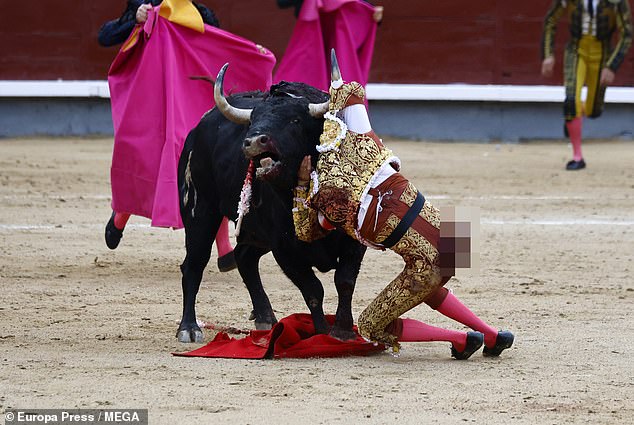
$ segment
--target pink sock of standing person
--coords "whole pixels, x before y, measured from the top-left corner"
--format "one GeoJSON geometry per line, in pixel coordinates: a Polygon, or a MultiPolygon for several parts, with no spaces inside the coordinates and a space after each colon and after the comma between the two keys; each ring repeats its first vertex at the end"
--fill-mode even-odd
{"type": "Polygon", "coordinates": [[[583,158],[581,146],[582,142],[582,117],[577,117],[567,122],[566,121],[566,125],[572,146],[573,150],[573,161],[581,161],[583,158]]]}
{"type": "MultiPolygon", "coordinates": [[[[215,241],[218,252],[218,258],[217,263],[219,270],[223,272],[232,270],[236,267],[235,258],[233,254],[233,248],[230,241],[229,236],[228,219],[224,216],[217,232],[215,241]]],[[[126,213],[114,212],[114,210],[106,227],[105,236],[107,247],[113,250],[117,248],[122,237],[126,225],[131,215],[126,213]]]]}

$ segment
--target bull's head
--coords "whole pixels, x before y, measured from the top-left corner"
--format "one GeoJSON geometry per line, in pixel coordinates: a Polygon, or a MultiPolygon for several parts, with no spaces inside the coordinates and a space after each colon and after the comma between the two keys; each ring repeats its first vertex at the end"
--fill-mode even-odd
{"type": "Polygon", "coordinates": [[[246,157],[255,162],[257,178],[286,185],[296,182],[296,171],[304,155],[314,154],[323,125],[323,115],[327,112],[329,102],[325,94],[309,86],[283,82],[272,87],[269,95],[252,109],[243,109],[231,106],[223,94],[224,77],[228,64],[225,64],[218,74],[214,89],[214,97],[216,106],[225,117],[235,123],[249,126],[243,144],[243,151],[246,157]],[[318,103],[309,102],[308,96],[315,99],[317,95],[324,102],[318,103]]]}

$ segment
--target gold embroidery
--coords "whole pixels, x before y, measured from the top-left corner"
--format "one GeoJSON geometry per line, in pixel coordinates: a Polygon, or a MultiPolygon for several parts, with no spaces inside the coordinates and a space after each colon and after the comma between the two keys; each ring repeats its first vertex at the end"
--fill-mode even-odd
{"type": "Polygon", "coordinates": [[[299,186],[294,189],[294,207],[292,211],[295,230],[298,239],[306,242],[310,242],[314,240],[319,239],[326,236],[328,232],[326,231],[319,225],[316,211],[308,207],[306,200],[308,196],[308,188],[299,186]]]}
{"type": "Polygon", "coordinates": [[[406,188],[403,192],[400,198],[401,201],[406,204],[412,206],[417,196],[418,190],[410,183],[409,183],[406,188]]]}
{"type": "MultiPolygon", "coordinates": [[[[374,140],[368,136],[348,132],[338,150],[331,150],[320,154],[317,167],[319,186],[318,192],[311,200],[311,204],[317,209],[323,212],[330,221],[342,224],[342,228],[351,236],[355,237],[358,209],[361,197],[365,188],[376,172],[393,154],[391,150],[378,146],[374,140]],[[344,203],[347,214],[343,213],[340,202],[344,203]]],[[[322,145],[325,140],[327,136],[323,136],[322,145]]],[[[335,130],[330,134],[339,134],[335,130]]]]}
{"type": "MultiPolygon", "coordinates": [[[[427,296],[436,290],[441,284],[441,276],[438,262],[439,254],[432,244],[410,227],[405,234],[392,249],[398,254],[402,256],[405,262],[405,268],[371,303],[361,314],[358,320],[358,328],[361,335],[371,340],[383,343],[389,346],[399,347],[397,336],[386,331],[387,327],[402,314],[423,302],[427,296]]],[[[377,233],[376,241],[383,241],[398,225],[400,220],[395,214],[390,214],[384,225],[377,233]]],[[[439,212],[432,204],[426,202],[420,216],[432,224],[439,223],[439,212]]],[[[412,199],[412,191],[409,187],[404,193],[406,199],[412,199]]]]}
{"type": "Polygon", "coordinates": [[[368,339],[383,343],[389,346],[399,347],[397,336],[386,331],[387,327],[396,319],[409,310],[420,304],[441,285],[440,270],[419,257],[403,257],[406,263],[403,271],[385,288],[381,292],[360,315],[358,321],[358,329],[360,334],[368,339]]]}
{"type": "Polygon", "coordinates": [[[357,82],[352,82],[345,84],[339,88],[335,89],[331,88],[330,91],[331,100],[330,101],[330,110],[340,110],[346,107],[346,105],[350,97],[355,96],[359,97],[361,100],[365,100],[365,91],[363,87],[357,82]]]}

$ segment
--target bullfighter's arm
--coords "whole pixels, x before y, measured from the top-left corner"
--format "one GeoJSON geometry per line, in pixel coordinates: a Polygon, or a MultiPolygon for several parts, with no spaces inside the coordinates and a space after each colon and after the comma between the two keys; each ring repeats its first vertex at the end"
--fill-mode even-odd
{"type": "Polygon", "coordinates": [[[628,1],[621,1],[617,7],[616,19],[619,32],[619,41],[612,54],[607,61],[606,66],[615,73],[616,71],[623,61],[632,43],[633,26],[631,13],[628,1]]]}
{"type": "Polygon", "coordinates": [[[137,9],[145,2],[142,0],[128,0],[126,9],[120,18],[106,22],[101,28],[98,34],[98,42],[101,46],[108,47],[123,43],[128,37],[137,23],[136,18],[137,9]]]}
{"type": "Polygon", "coordinates": [[[555,32],[558,23],[565,10],[561,0],[553,0],[552,4],[548,11],[544,20],[541,45],[542,60],[554,56],[555,32]]]}
{"type": "Polygon", "coordinates": [[[203,4],[192,2],[197,9],[203,19],[204,23],[219,28],[219,22],[214,12],[203,4]]]}
{"type": "Polygon", "coordinates": [[[309,187],[305,186],[297,186],[294,191],[294,199],[293,218],[296,234],[299,240],[306,242],[310,242],[324,237],[329,233],[319,225],[317,214],[317,211],[311,208],[308,204],[309,187]]]}
{"type": "Polygon", "coordinates": [[[310,156],[306,156],[301,163],[298,173],[298,183],[294,190],[293,210],[292,211],[295,230],[298,239],[308,243],[326,236],[328,232],[319,225],[318,216],[317,211],[311,208],[308,204],[309,193],[312,188],[312,183],[310,180],[310,174],[312,170],[311,160],[310,156]]]}

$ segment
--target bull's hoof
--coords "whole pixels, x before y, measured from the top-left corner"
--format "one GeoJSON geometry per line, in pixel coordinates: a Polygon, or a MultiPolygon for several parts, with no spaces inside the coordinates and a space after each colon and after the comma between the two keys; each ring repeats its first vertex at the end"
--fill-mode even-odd
{"type": "Polygon", "coordinates": [[[343,329],[335,327],[333,327],[329,334],[332,337],[341,341],[346,341],[355,340],[357,336],[357,335],[354,331],[347,329],[343,329]]]}
{"type": "Polygon", "coordinates": [[[272,329],[273,324],[269,323],[255,321],[255,326],[256,330],[268,330],[272,329]]]}
{"type": "Polygon", "coordinates": [[[198,329],[182,329],[177,332],[177,337],[179,342],[184,343],[203,343],[203,334],[202,330],[198,329]]]}
{"type": "Polygon", "coordinates": [[[321,334],[326,335],[330,333],[331,331],[331,327],[324,318],[323,320],[321,319],[317,319],[313,318],[313,323],[315,330],[315,334],[321,334]]]}

